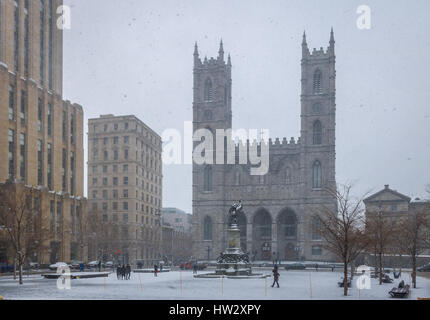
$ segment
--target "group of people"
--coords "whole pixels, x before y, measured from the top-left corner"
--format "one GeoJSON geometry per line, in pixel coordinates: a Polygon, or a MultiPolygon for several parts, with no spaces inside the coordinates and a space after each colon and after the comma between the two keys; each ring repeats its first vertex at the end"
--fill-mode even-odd
{"type": "Polygon", "coordinates": [[[117,268],[117,277],[118,281],[119,279],[126,280],[130,280],[131,272],[131,268],[130,264],[126,264],[128,265],[118,265],[117,268]]]}
{"type": "Polygon", "coordinates": [[[159,268],[158,265],[154,264],[154,276],[157,277],[158,273],[163,271],[163,266],[161,263],[159,268]]]}

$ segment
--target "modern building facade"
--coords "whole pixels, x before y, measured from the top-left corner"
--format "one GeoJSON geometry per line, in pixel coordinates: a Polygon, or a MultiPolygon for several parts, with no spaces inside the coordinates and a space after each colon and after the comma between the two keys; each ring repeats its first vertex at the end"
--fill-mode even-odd
{"type": "Polygon", "coordinates": [[[83,191],[84,160],[83,155],[83,111],[82,106],[63,100],[62,93],[63,36],[61,28],[57,28],[57,8],[62,4],[62,0],[1,0],[0,5],[0,149],[0,182],[19,180],[28,185],[39,187],[42,191],[40,198],[42,211],[40,215],[47,215],[47,221],[55,227],[51,228],[50,249],[41,253],[37,259],[39,263],[45,263],[75,259],[83,259],[86,254],[86,245],[81,226],[85,218],[86,206],[83,191]]]}
{"type": "Polygon", "coordinates": [[[96,215],[104,227],[102,241],[96,242],[89,248],[90,257],[97,260],[101,255],[105,259],[115,259],[125,263],[132,263],[137,260],[145,260],[145,264],[150,265],[161,258],[162,250],[162,230],[161,219],[162,197],[162,164],[161,160],[162,148],[161,137],[135,116],[125,116],[103,115],[98,118],[88,120],[88,204],[89,216],[96,215]]]}
{"type": "MultiPolygon", "coordinates": [[[[269,169],[266,175],[251,175],[251,164],[238,164],[240,151],[256,145],[257,151],[262,149],[261,143],[245,141],[234,146],[236,164],[217,164],[217,149],[213,154],[213,164],[193,164],[193,253],[197,259],[216,259],[226,247],[226,230],[229,208],[234,202],[242,200],[245,214],[237,218],[241,232],[241,244],[244,251],[249,253],[252,260],[333,260],[332,255],[323,249],[321,238],[313,224],[312,213],[324,206],[336,210],[336,200],[326,192],[325,188],[336,189],[335,170],[335,116],[336,112],[335,95],[336,91],[335,48],[334,34],[332,30],[328,49],[309,50],[305,35],[303,36],[301,70],[301,136],[297,139],[277,139],[264,142],[269,149],[269,169]]],[[[232,66],[230,55],[225,63],[223,45],[221,41],[218,57],[201,60],[196,43],[194,55],[194,87],[193,120],[194,132],[200,129],[209,129],[214,137],[217,129],[227,130],[232,128],[232,66]]],[[[274,116],[274,121],[283,121],[278,119],[274,116]]],[[[194,147],[199,146],[196,141],[194,147]]]]}

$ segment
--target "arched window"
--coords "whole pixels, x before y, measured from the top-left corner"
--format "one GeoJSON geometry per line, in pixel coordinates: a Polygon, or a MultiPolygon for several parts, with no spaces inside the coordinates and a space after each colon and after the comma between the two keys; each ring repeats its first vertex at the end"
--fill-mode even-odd
{"type": "Polygon", "coordinates": [[[312,240],[321,240],[321,222],[319,218],[314,216],[313,218],[312,216],[312,240]]]}
{"type": "Polygon", "coordinates": [[[212,219],[208,216],[207,215],[204,219],[204,240],[212,240],[212,219]]]}
{"type": "Polygon", "coordinates": [[[321,164],[318,160],[314,162],[313,167],[313,187],[314,189],[318,189],[322,187],[322,171],[321,164]]]}
{"type": "Polygon", "coordinates": [[[322,104],[318,102],[318,103],[313,104],[312,109],[313,113],[317,114],[321,114],[322,112],[322,104]]]}
{"type": "Polygon", "coordinates": [[[241,183],[241,178],[240,171],[236,171],[235,176],[235,183],[236,185],[240,185],[241,183]]]}
{"type": "Polygon", "coordinates": [[[320,70],[318,69],[317,69],[314,74],[313,81],[313,93],[316,94],[322,94],[322,74],[320,70]]]}
{"type": "Polygon", "coordinates": [[[286,184],[291,184],[292,182],[292,177],[291,170],[288,166],[285,171],[285,178],[286,184]]]}
{"type": "Polygon", "coordinates": [[[207,78],[205,82],[204,95],[204,99],[207,103],[207,101],[212,101],[213,97],[213,91],[212,82],[210,78],[207,78]]]}
{"type": "Polygon", "coordinates": [[[204,113],[204,119],[207,120],[211,120],[213,119],[213,115],[212,111],[208,110],[207,109],[204,113]]]}
{"type": "Polygon", "coordinates": [[[210,166],[206,166],[204,170],[204,191],[212,191],[212,167],[210,166]]]}
{"type": "Polygon", "coordinates": [[[321,145],[322,143],[322,126],[320,121],[318,120],[316,120],[313,125],[313,144],[316,145],[321,145]]]}

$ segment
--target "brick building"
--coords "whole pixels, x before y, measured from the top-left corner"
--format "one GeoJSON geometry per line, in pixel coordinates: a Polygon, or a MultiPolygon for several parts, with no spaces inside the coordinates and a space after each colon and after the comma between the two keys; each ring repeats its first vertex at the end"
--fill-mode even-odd
{"type": "Polygon", "coordinates": [[[126,263],[132,263],[137,260],[145,260],[145,265],[150,265],[161,260],[162,242],[161,217],[162,195],[162,164],[161,160],[162,146],[161,137],[135,116],[125,116],[103,115],[98,118],[88,120],[88,205],[89,217],[97,216],[103,228],[103,235],[89,247],[90,256],[97,258],[102,255],[104,259],[111,259],[126,263]]]}
{"type": "MultiPolygon", "coordinates": [[[[21,181],[30,186],[36,186],[41,190],[40,199],[41,216],[46,216],[48,222],[59,227],[51,230],[49,249],[40,253],[37,259],[39,263],[45,263],[75,259],[84,259],[86,255],[86,244],[81,227],[85,218],[86,204],[83,194],[84,161],[83,156],[83,111],[82,106],[63,100],[62,93],[63,34],[61,29],[57,27],[57,7],[63,4],[61,0],[44,0],[40,1],[20,0],[1,0],[0,6],[0,182],[11,181],[21,181]]],[[[10,250],[5,250],[6,242],[3,242],[3,257],[11,255],[10,250]]]]}

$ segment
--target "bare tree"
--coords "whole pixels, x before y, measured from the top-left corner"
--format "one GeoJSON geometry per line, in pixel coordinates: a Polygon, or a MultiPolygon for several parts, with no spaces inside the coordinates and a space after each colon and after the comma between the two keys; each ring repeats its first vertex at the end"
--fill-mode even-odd
{"type": "Polygon", "coordinates": [[[322,206],[319,213],[313,213],[313,218],[318,221],[319,229],[320,234],[324,241],[323,247],[337,256],[344,263],[344,295],[347,296],[348,292],[348,267],[368,245],[368,240],[364,231],[364,213],[363,202],[364,196],[358,199],[353,199],[351,192],[352,187],[348,185],[340,186],[336,190],[330,189],[325,190],[337,200],[337,208],[333,208],[322,206]]]}
{"type": "Polygon", "coordinates": [[[22,272],[25,261],[33,254],[39,252],[43,249],[44,244],[49,235],[46,225],[42,220],[40,204],[40,199],[38,196],[39,190],[26,186],[22,183],[7,182],[0,187],[0,224],[6,235],[7,241],[13,249],[19,273],[19,284],[23,284],[22,272]]]}
{"type": "Polygon", "coordinates": [[[401,240],[401,245],[403,252],[411,257],[412,263],[412,277],[413,287],[416,288],[416,278],[417,256],[430,247],[429,238],[429,221],[430,209],[428,204],[420,204],[405,216],[400,219],[398,232],[401,240]]]}
{"type": "Polygon", "coordinates": [[[379,284],[382,285],[383,267],[383,257],[392,247],[394,239],[393,238],[393,233],[395,233],[395,227],[391,219],[387,218],[381,210],[376,212],[366,212],[366,227],[365,231],[369,241],[369,245],[373,248],[375,256],[375,263],[378,259],[377,268],[379,275],[379,284]]]}

